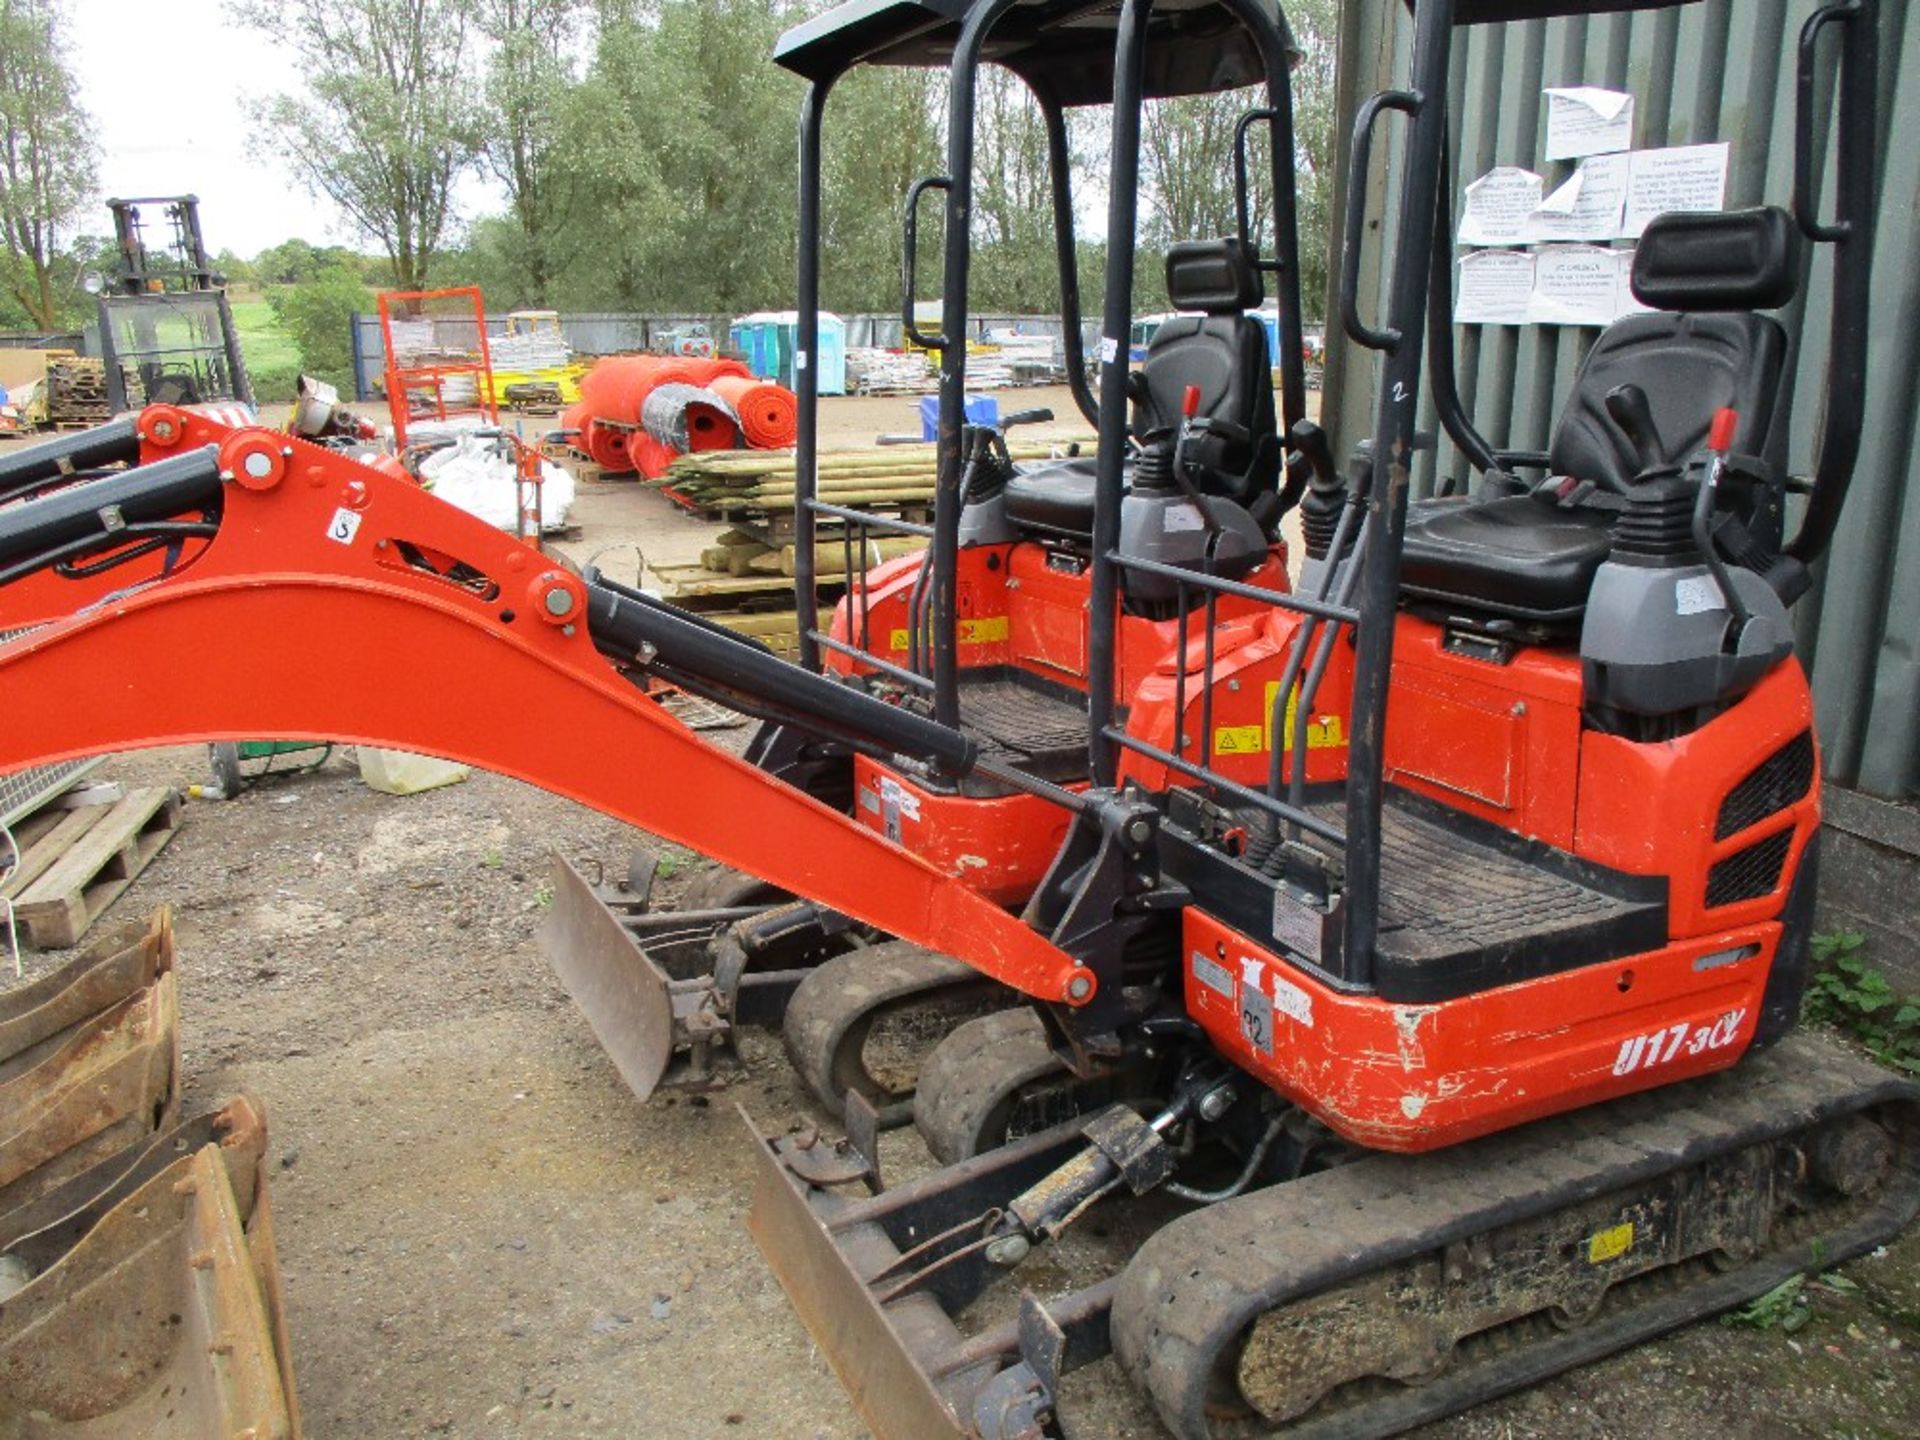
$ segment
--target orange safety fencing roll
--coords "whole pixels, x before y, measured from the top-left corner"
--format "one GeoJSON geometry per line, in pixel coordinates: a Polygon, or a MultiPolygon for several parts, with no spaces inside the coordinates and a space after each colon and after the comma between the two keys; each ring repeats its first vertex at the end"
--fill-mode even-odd
{"type": "Polygon", "coordinates": [[[797,399],[792,392],[775,383],[755,379],[748,375],[729,374],[715,377],[708,386],[728,401],[739,415],[743,432],[750,447],[760,449],[784,449],[794,445],[797,432],[797,399]]]}

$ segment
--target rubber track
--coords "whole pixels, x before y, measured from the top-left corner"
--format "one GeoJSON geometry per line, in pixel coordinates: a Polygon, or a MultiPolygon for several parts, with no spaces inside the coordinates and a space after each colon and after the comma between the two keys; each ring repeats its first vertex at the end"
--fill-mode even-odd
{"type": "Polygon", "coordinates": [[[1376,1156],[1189,1214],[1150,1237],[1121,1277],[1111,1320],[1114,1349],[1179,1440],[1223,1440],[1241,1436],[1356,1437],[1389,1435],[1505,1393],[1751,1298],[1812,1264],[1837,1264],[1890,1238],[1920,1210],[1920,1089],[1826,1041],[1801,1034],[1724,1072],[1426,1156],[1376,1156]],[[1610,1306],[1585,1325],[1500,1354],[1462,1360],[1426,1384],[1354,1386],[1352,1401],[1337,1395],[1289,1427],[1208,1415],[1209,1384],[1257,1316],[1467,1237],[1601,1196],[1724,1152],[1764,1143],[1857,1111],[1887,1104],[1904,1109],[1893,1170],[1880,1196],[1855,1220],[1823,1236],[1817,1262],[1810,1241],[1768,1252],[1745,1265],[1632,1305],[1610,1306]]]}
{"type": "Polygon", "coordinates": [[[715,864],[697,874],[690,882],[674,909],[687,912],[780,903],[791,898],[783,891],[741,871],[715,864]]]}
{"type": "Polygon", "coordinates": [[[815,1095],[835,1116],[842,1113],[846,1097],[834,1081],[835,1060],[847,1046],[863,1044],[871,1018],[883,1009],[916,999],[932,1002],[967,986],[986,992],[999,987],[965,963],[905,941],[890,941],[838,955],[815,968],[797,987],[786,1011],[783,1034],[789,1059],[815,1095]]]}
{"type": "MultiPolygon", "coordinates": [[[[1040,1018],[1031,1008],[1023,1006],[968,1020],[944,1039],[922,1065],[914,1102],[914,1124],[936,1158],[946,1166],[974,1156],[978,1151],[982,1127],[1008,1096],[1026,1084],[1064,1071],[1065,1067],[1053,1051],[1040,1018]]],[[[1005,1136],[990,1136],[991,1145],[1001,1144],[1005,1136]]]]}

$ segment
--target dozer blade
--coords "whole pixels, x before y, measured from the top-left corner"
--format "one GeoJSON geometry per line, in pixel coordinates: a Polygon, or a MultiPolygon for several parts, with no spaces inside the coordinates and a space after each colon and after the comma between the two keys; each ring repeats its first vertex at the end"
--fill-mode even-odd
{"type": "MultiPolygon", "coordinates": [[[[135,1435],[160,1440],[298,1439],[299,1431],[264,1169],[266,1126],[258,1106],[242,1096],[215,1116],[192,1122],[147,1153],[190,1145],[164,1165],[153,1166],[44,1270],[0,1305],[0,1440],[98,1440],[135,1435]]],[[[16,1239],[9,1253],[24,1254],[49,1232],[16,1239]]]]}
{"type": "MultiPolygon", "coordinates": [[[[950,1317],[984,1278],[950,1268],[931,1285],[896,1287],[926,1243],[1002,1207],[1086,1146],[1073,1122],[875,1194],[848,1189],[872,1178],[871,1164],[857,1150],[807,1134],[768,1137],[740,1106],[758,1161],[747,1228],[876,1440],[966,1440],[1024,1432],[976,1427],[976,1413],[998,1414],[988,1383],[1023,1352],[1023,1323],[1000,1325],[967,1340],[950,1317]]],[[[1082,1330],[1104,1331],[1106,1285],[1069,1300],[1069,1344],[1084,1350],[1082,1330]]]]}
{"type": "MultiPolygon", "coordinates": [[[[149,984],[105,1010],[46,1036],[0,1063],[0,1212],[25,1204],[171,1121],[177,1101],[178,1019],[174,975],[165,969],[149,984]]],[[[62,1018],[63,1000],[56,995],[22,1015],[30,1033],[62,1018]]]]}
{"type": "Polygon", "coordinates": [[[619,919],[569,863],[557,855],[553,859],[553,900],[538,937],[543,951],[631,1090],[642,1100],[649,1098],[662,1081],[674,1056],[674,1006],[671,981],[622,926],[619,919]]]}

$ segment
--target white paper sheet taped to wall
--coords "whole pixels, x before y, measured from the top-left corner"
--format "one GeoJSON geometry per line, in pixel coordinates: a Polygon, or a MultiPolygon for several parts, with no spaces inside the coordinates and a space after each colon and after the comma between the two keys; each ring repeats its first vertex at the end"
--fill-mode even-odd
{"type": "Polygon", "coordinates": [[[1723,209],[1730,154],[1729,143],[1717,143],[1637,151],[1632,154],[1621,235],[1637,239],[1653,219],[1664,213],[1717,211],[1723,209]]]}
{"type": "Polygon", "coordinates": [[[1460,258],[1454,310],[1455,324],[1523,325],[1529,322],[1534,276],[1534,255],[1526,250],[1475,250],[1460,258]]]}
{"type": "Polygon", "coordinates": [[[1613,154],[1582,159],[1573,176],[1549,194],[1527,220],[1527,238],[1532,241],[1601,241],[1613,239],[1620,233],[1631,162],[1628,154],[1613,154]]]}
{"type": "Polygon", "coordinates": [[[1555,245],[1542,247],[1535,255],[1534,279],[1528,311],[1530,323],[1540,324],[1602,327],[1611,324],[1619,312],[1619,292],[1623,277],[1617,251],[1604,247],[1580,245],[1555,245]]]}
{"type": "Polygon", "coordinates": [[[1542,204],[1545,181],[1539,174],[1516,167],[1497,167],[1466,187],[1464,209],[1456,241],[1465,246],[1519,244],[1527,243],[1529,219],[1542,204]]]}
{"type": "Polygon", "coordinates": [[[1635,103],[1633,94],[1587,86],[1545,88],[1548,105],[1545,159],[1569,159],[1631,149],[1635,103]]]}

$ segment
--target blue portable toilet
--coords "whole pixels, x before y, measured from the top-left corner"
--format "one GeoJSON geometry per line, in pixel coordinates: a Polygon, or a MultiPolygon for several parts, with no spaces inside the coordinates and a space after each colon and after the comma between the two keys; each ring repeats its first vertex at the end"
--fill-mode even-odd
{"type": "Polygon", "coordinates": [[[1279,315],[1277,311],[1255,311],[1255,316],[1267,334],[1269,361],[1270,367],[1277,367],[1280,362],[1280,332],[1279,315]]]}
{"type": "Polygon", "coordinates": [[[822,312],[818,318],[817,368],[819,393],[823,395],[845,395],[847,388],[847,360],[846,323],[840,316],[822,312]]]}
{"type": "MultiPolygon", "coordinates": [[[[968,394],[965,400],[965,423],[974,425],[997,426],[999,419],[997,398],[990,395],[968,394]]],[[[930,442],[937,438],[941,398],[937,395],[926,395],[920,401],[923,440],[930,442]]]]}

